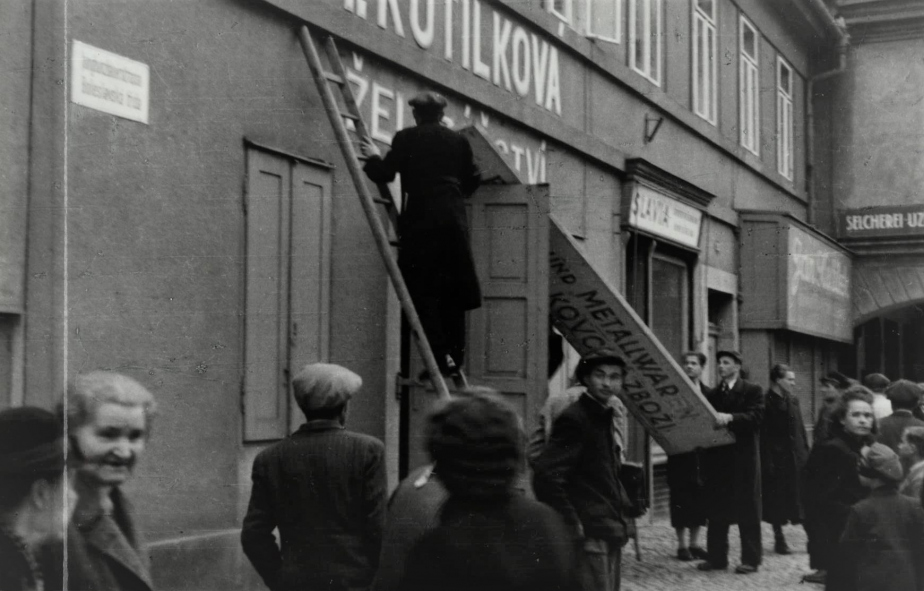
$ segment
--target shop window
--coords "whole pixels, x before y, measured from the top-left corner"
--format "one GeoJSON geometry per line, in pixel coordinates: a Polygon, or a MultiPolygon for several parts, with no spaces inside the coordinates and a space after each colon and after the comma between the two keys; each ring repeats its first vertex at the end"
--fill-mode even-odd
{"type": "Polygon", "coordinates": [[[289,430],[291,402],[290,379],[305,364],[324,360],[327,356],[330,268],[330,198],[331,182],[329,169],[260,149],[250,147],[247,152],[246,217],[246,284],[244,374],[244,438],[249,441],[278,439],[285,436],[289,430]]]}
{"type": "Polygon", "coordinates": [[[586,27],[587,36],[604,41],[615,43],[621,43],[621,24],[622,0],[587,0],[587,23],[586,27]]]}
{"type": "Polygon", "coordinates": [[[574,11],[573,0],[546,0],[546,9],[552,14],[569,25],[572,25],[574,21],[574,11]]]}
{"type": "Polygon", "coordinates": [[[759,74],[758,61],[759,37],[757,31],[747,18],[740,16],[739,62],[739,81],[740,95],[739,99],[740,121],[740,142],[743,147],[759,156],[759,126],[760,118],[759,95],[759,74]]]}
{"type": "Polygon", "coordinates": [[[792,180],[794,164],[793,155],[793,69],[779,56],[777,62],[777,164],[778,172],[787,179],[792,180]]]}
{"type": "Polygon", "coordinates": [[[631,68],[656,85],[660,86],[661,80],[662,26],[662,0],[629,0],[628,20],[628,30],[629,62],[631,68]]]}
{"type": "Polygon", "coordinates": [[[698,116],[715,125],[717,121],[717,63],[716,56],[717,46],[716,23],[716,0],[693,0],[693,25],[692,44],[693,66],[692,70],[693,106],[694,111],[698,116]]]}

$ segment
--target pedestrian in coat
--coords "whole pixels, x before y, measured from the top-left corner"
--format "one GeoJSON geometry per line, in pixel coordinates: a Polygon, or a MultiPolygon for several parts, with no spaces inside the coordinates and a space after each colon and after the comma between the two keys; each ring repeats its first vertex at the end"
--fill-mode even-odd
{"type": "Polygon", "coordinates": [[[579,362],[576,372],[578,379],[586,388],[585,392],[555,419],[546,445],[532,463],[536,498],[557,510],[568,527],[569,537],[577,551],[580,586],[585,591],[618,591],[620,584],[621,552],[629,537],[630,518],[626,515],[631,503],[619,480],[621,461],[614,434],[614,410],[608,401],[621,390],[625,372],[625,363],[615,352],[603,349],[589,354],[579,362]]]}
{"type": "MultiPolygon", "coordinates": [[[[153,587],[148,561],[139,532],[134,523],[132,506],[120,489],[131,477],[139,459],[144,453],[157,407],[153,395],[141,384],[128,376],[106,371],[95,371],[78,375],[68,384],[66,402],[60,406],[62,414],[66,412],[71,455],[78,461],[75,482],[77,502],[67,536],[67,566],[68,589],[102,591],[150,591],[153,587]]],[[[62,577],[59,573],[50,588],[61,589],[62,577]]],[[[63,556],[57,556],[55,562],[64,565],[63,556]]]]}
{"type": "Polygon", "coordinates": [[[872,392],[874,397],[873,408],[875,417],[878,422],[892,414],[893,410],[891,402],[886,392],[891,383],[888,377],[880,373],[867,374],[863,379],[862,384],[872,392]]]}
{"type": "MultiPolygon", "coordinates": [[[[698,543],[700,529],[706,525],[707,513],[701,450],[669,456],[667,463],[667,477],[670,499],[670,519],[677,538],[677,559],[685,561],[696,559],[704,560],[708,558],[708,554],[698,543]]],[[[696,351],[685,352],[682,358],[684,372],[707,399],[711,391],[700,381],[707,359],[703,353],[696,351]]]]}
{"type": "Polygon", "coordinates": [[[868,491],[860,482],[858,468],[863,449],[875,441],[875,420],[872,408],[873,394],[864,386],[852,386],[845,393],[832,415],[832,436],[829,440],[816,444],[811,450],[805,469],[805,526],[808,533],[808,549],[810,560],[810,567],[817,570],[802,579],[807,582],[824,583],[851,507],[867,496],[868,491]]]}
{"type": "Polygon", "coordinates": [[[735,436],[737,442],[707,450],[706,493],[708,500],[707,559],[698,565],[699,570],[723,570],[728,566],[728,533],[731,524],[737,523],[741,542],[741,563],[734,571],[739,574],[756,573],[762,560],[761,535],[761,481],[759,433],[764,410],[764,396],[760,386],[748,382],[740,377],[742,358],[737,351],[719,351],[717,355],[717,372],[722,382],[706,397],[717,413],[716,426],[728,428],[735,436]]]}
{"type": "Polygon", "coordinates": [[[871,491],[869,497],[856,503],[850,509],[826,586],[827,591],[919,591],[924,588],[924,511],[917,501],[899,494],[897,488],[902,478],[902,469],[897,455],[889,448],[880,443],[875,443],[865,449],[859,472],[861,480],[871,491]]]}
{"type": "Polygon", "coordinates": [[[432,415],[428,424],[427,446],[436,468],[435,475],[450,494],[440,512],[439,525],[416,543],[407,560],[399,591],[568,591],[574,582],[572,548],[562,520],[551,508],[527,498],[515,489],[515,482],[524,465],[524,438],[517,413],[496,396],[482,392],[454,399],[432,415]]]}
{"type": "Polygon", "coordinates": [[[40,565],[41,556],[50,543],[60,545],[75,504],[76,497],[65,471],[65,447],[62,424],[54,414],[42,409],[31,407],[20,407],[0,411],[0,517],[0,591],[38,591],[44,588],[48,574],[40,565]]]}
{"type": "Polygon", "coordinates": [[[338,365],[318,363],[305,366],[293,379],[294,398],[307,421],[288,438],[265,449],[254,460],[252,472],[253,487],[241,534],[243,550],[268,588],[274,591],[358,591],[370,588],[379,563],[386,504],[386,479],[384,463],[384,445],[376,438],[344,430],[349,401],[361,388],[362,380],[356,373],[338,365]],[[280,541],[278,546],[272,531],[278,528],[280,541]]]}
{"type": "Polygon", "coordinates": [[[831,428],[832,415],[844,393],[851,385],[850,380],[842,374],[833,370],[820,379],[820,392],[823,402],[816,418],[812,434],[813,445],[826,440],[832,436],[831,428]]]}
{"type": "Polygon", "coordinates": [[[794,392],[796,381],[795,373],[786,364],[775,364],[770,373],[770,387],[767,393],[760,441],[763,520],[773,525],[775,540],[774,549],[777,554],[790,554],[783,531],[783,524],[801,524],[804,518],[802,499],[802,473],[809,454],[809,449],[799,401],[794,392]]]}
{"type": "MultiPolygon", "coordinates": [[[[888,416],[878,421],[878,430],[877,441],[887,446],[895,452],[899,454],[899,446],[906,428],[911,427],[924,427],[924,421],[915,418],[912,413],[913,409],[917,406],[922,395],[921,389],[913,382],[906,380],[898,380],[890,385],[886,391],[892,406],[893,412],[888,416]]],[[[903,463],[903,468],[907,471],[910,465],[903,463]]]]}
{"type": "Polygon", "coordinates": [[[899,447],[899,456],[909,467],[905,472],[906,476],[899,489],[899,493],[916,499],[920,497],[924,488],[924,427],[918,426],[913,426],[906,429],[899,447]]]}
{"type": "Polygon", "coordinates": [[[441,372],[452,376],[463,365],[465,350],[465,312],[481,306],[481,291],[470,246],[468,225],[464,202],[478,186],[480,180],[469,143],[465,137],[441,124],[446,104],[445,98],[435,92],[423,92],[409,101],[416,123],[416,127],[400,130],[394,137],[390,151],[382,158],[379,149],[370,141],[362,143],[362,151],[369,157],[363,170],[376,183],[390,183],[399,173],[405,198],[398,223],[400,268],[441,372]]]}

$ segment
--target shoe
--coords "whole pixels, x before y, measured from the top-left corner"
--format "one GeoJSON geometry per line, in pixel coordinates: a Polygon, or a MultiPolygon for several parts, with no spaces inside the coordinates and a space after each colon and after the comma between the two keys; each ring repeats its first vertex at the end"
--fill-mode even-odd
{"type": "Polygon", "coordinates": [[[734,572],[737,574],[752,574],[758,572],[758,566],[745,564],[741,564],[736,567],[734,572]]]}
{"type": "Polygon", "coordinates": [[[777,539],[775,543],[774,550],[776,554],[785,555],[790,554],[790,550],[785,540],[786,539],[777,539]]]}
{"type": "Polygon", "coordinates": [[[726,570],[728,565],[716,565],[708,561],[704,561],[697,565],[697,569],[701,571],[726,570]]]}
{"type": "Polygon", "coordinates": [[[689,551],[690,555],[695,559],[706,560],[708,559],[708,554],[706,550],[700,547],[696,546],[690,546],[689,551]]]}
{"type": "Polygon", "coordinates": [[[802,578],[801,582],[815,583],[824,585],[826,582],[826,571],[822,570],[818,570],[814,572],[806,575],[802,578]]]}
{"type": "Polygon", "coordinates": [[[693,558],[689,549],[685,548],[679,548],[677,552],[677,559],[684,561],[691,561],[693,558]]]}

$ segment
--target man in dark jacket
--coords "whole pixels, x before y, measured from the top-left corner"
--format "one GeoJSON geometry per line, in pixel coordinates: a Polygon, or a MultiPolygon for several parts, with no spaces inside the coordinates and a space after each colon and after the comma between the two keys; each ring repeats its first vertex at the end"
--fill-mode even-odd
{"type": "Polygon", "coordinates": [[[344,430],[348,400],[361,388],[362,378],[349,370],[332,364],[311,364],[302,369],[293,380],[294,397],[307,420],[293,435],[261,452],[255,459],[252,472],[253,488],[241,535],[244,552],[271,591],[295,590],[356,591],[369,589],[379,563],[386,502],[386,481],[383,444],[374,438],[344,430]],[[281,550],[277,545],[272,532],[279,529],[281,550]]]}
{"type": "Polygon", "coordinates": [[[400,173],[404,200],[398,228],[400,244],[399,265],[426,335],[442,372],[453,376],[463,364],[465,349],[465,312],[481,306],[481,292],[469,241],[469,233],[464,201],[478,187],[479,179],[470,145],[464,136],[440,124],[447,101],[435,92],[425,92],[409,100],[417,126],[397,132],[387,155],[383,159],[374,143],[364,142],[361,149],[369,158],[363,170],[376,183],[389,183],[400,173]]]}
{"type": "MultiPolygon", "coordinates": [[[[918,385],[908,380],[898,380],[890,385],[886,390],[893,412],[888,416],[879,420],[877,441],[887,446],[895,452],[899,453],[898,447],[905,429],[912,426],[924,426],[924,422],[914,417],[911,411],[918,405],[922,395],[922,390],[918,385]]],[[[906,470],[910,465],[903,466],[906,470]]]]}
{"type": "Polygon", "coordinates": [[[804,521],[802,473],[809,454],[809,449],[799,401],[794,392],[796,380],[795,373],[786,364],[775,364],[770,372],[770,387],[766,394],[764,415],[760,435],[760,443],[763,520],[773,525],[775,540],[775,552],[779,554],[789,554],[789,548],[784,536],[783,527],[786,523],[798,524],[804,521]]]}
{"type": "Polygon", "coordinates": [[[707,560],[697,565],[700,570],[724,570],[728,563],[728,531],[731,523],[737,523],[741,540],[741,563],[734,571],[739,574],[756,573],[761,562],[761,494],[759,432],[764,410],[763,392],[758,385],[749,383],[740,377],[742,361],[740,354],[734,351],[719,351],[717,355],[717,372],[722,382],[706,397],[717,412],[717,426],[728,428],[736,437],[736,443],[707,450],[706,493],[708,501],[707,560]]]}
{"type": "Polygon", "coordinates": [[[630,503],[619,481],[620,461],[613,428],[613,408],[607,402],[621,390],[625,372],[625,363],[613,351],[601,350],[583,358],[575,372],[587,391],[556,418],[547,445],[533,462],[535,493],[538,499],[550,505],[563,516],[573,538],[579,555],[581,585],[584,591],[617,591],[620,586],[621,551],[628,538],[627,519],[624,512],[630,503]]]}
{"type": "Polygon", "coordinates": [[[812,434],[812,445],[828,440],[832,436],[831,421],[832,412],[838,405],[846,389],[851,386],[850,381],[847,377],[836,371],[832,371],[820,379],[821,386],[820,391],[823,403],[818,413],[812,434]]]}

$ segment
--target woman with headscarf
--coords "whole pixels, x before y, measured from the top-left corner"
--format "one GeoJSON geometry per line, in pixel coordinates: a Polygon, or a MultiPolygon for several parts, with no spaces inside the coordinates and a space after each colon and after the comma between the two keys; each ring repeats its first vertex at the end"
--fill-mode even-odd
{"type": "Polygon", "coordinates": [[[873,399],[872,393],[865,387],[857,385],[848,388],[832,412],[831,439],[816,444],[811,450],[805,469],[805,498],[806,528],[809,538],[810,567],[817,570],[803,578],[805,582],[824,583],[852,505],[867,496],[868,491],[861,483],[858,469],[863,450],[874,442],[876,423],[872,407],[873,399]]]}
{"type": "Polygon", "coordinates": [[[47,577],[40,566],[40,558],[49,543],[60,542],[74,507],[75,496],[65,472],[65,448],[61,424],[55,415],[45,410],[31,407],[19,407],[0,412],[0,591],[42,591],[47,577]]]}
{"type": "Polygon", "coordinates": [[[142,549],[129,504],[120,488],[132,476],[136,464],[145,449],[156,405],[153,395],[143,386],[132,378],[113,372],[96,371],[76,376],[68,385],[66,405],[62,405],[62,412],[66,412],[71,453],[78,463],[75,482],[78,499],[67,539],[67,557],[68,589],[102,591],[151,591],[152,585],[146,554],[142,549]]]}
{"type": "Polygon", "coordinates": [[[563,522],[554,510],[517,492],[513,484],[524,465],[524,437],[517,414],[495,396],[476,394],[452,400],[430,418],[426,443],[436,466],[435,473],[450,495],[440,513],[439,525],[423,537],[412,549],[406,562],[400,591],[469,591],[475,589],[487,591],[564,591],[574,586],[573,550],[563,522]]]}

